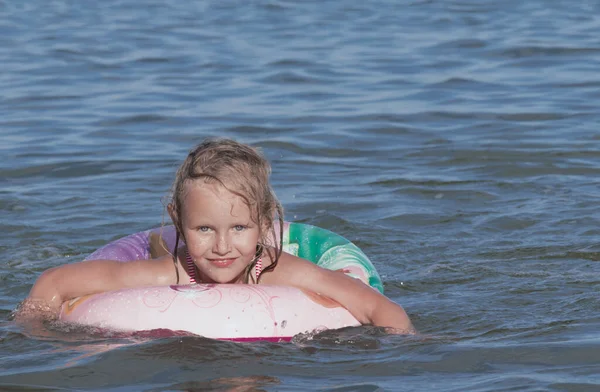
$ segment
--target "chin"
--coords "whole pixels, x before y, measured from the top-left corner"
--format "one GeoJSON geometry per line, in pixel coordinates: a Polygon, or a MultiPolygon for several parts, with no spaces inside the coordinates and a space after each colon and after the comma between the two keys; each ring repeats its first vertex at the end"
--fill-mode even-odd
{"type": "Polygon", "coordinates": [[[243,277],[240,273],[240,275],[230,276],[219,276],[209,277],[214,283],[221,284],[233,284],[240,283],[244,281],[243,277]]]}

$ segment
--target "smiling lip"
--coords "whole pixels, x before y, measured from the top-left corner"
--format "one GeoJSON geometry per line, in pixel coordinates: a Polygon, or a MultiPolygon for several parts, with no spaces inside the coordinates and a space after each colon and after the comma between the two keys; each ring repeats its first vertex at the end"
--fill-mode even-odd
{"type": "Polygon", "coordinates": [[[209,259],[210,263],[216,267],[219,268],[225,268],[229,266],[234,263],[235,259],[236,258],[223,258],[219,259],[209,259]]]}

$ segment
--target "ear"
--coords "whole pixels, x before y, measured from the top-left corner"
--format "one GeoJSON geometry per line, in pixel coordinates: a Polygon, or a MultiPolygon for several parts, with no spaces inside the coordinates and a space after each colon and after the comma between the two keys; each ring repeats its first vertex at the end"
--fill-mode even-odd
{"type": "Polygon", "coordinates": [[[267,235],[270,235],[270,231],[271,227],[268,223],[269,222],[265,222],[262,224],[261,231],[261,232],[267,235]]]}
{"type": "Polygon", "coordinates": [[[273,238],[272,227],[267,223],[269,222],[264,222],[261,226],[261,231],[262,235],[266,238],[266,245],[272,246],[276,244],[273,238]]]}
{"type": "Polygon", "coordinates": [[[169,253],[167,246],[164,240],[159,233],[151,233],[149,237],[150,253],[152,259],[156,259],[169,253]]]}
{"type": "Polygon", "coordinates": [[[177,213],[175,210],[173,203],[169,203],[167,206],[167,210],[172,221],[176,228],[177,230],[179,220],[178,217],[177,213]]]}

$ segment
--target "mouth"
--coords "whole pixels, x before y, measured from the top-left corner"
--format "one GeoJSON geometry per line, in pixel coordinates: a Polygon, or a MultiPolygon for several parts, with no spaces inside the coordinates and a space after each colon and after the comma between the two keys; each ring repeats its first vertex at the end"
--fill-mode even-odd
{"type": "Polygon", "coordinates": [[[208,259],[210,263],[214,266],[218,268],[225,268],[229,266],[235,262],[236,258],[219,258],[217,259],[208,259]]]}

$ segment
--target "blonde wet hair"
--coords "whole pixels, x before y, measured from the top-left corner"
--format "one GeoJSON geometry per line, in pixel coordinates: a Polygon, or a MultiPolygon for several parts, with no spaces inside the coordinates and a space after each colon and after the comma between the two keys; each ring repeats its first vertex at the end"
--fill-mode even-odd
{"type": "MultiPolygon", "coordinates": [[[[194,181],[203,181],[207,183],[217,183],[232,193],[242,198],[249,209],[253,222],[259,226],[259,237],[256,254],[252,261],[245,270],[245,284],[252,278],[255,283],[259,282],[263,273],[274,270],[282,252],[283,226],[283,209],[270,184],[271,165],[259,149],[238,142],[231,139],[219,138],[208,138],[192,149],[177,171],[171,192],[170,211],[176,230],[176,239],[173,253],[173,261],[177,267],[177,254],[180,236],[185,242],[181,219],[185,185],[194,181]],[[269,266],[262,270],[256,281],[251,273],[258,259],[263,256],[265,251],[272,262],[269,266]],[[274,221],[279,220],[279,242],[272,240],[276,238],[274,221]]],[[[177,280],[179,283],[179,276],[177,271],[177,280]]]]}

